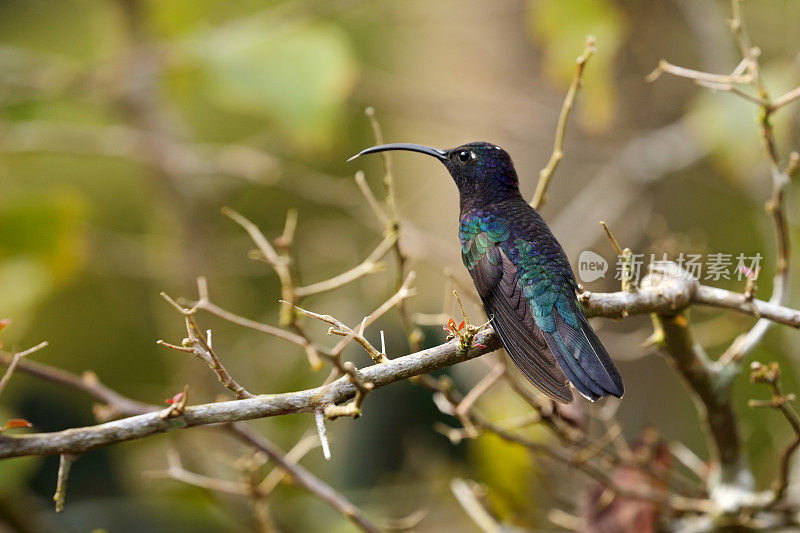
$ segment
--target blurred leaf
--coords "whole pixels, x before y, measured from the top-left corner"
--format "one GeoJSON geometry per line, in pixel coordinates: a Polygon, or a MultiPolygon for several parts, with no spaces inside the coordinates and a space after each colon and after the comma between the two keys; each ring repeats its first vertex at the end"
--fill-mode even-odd
{"type": "MultiPolygon", "coordinates": [[[[0,319],[0,331],[6,327],[11,323],[11,320],[9,319],[0,319]]],[[[2,346],[2,341],[0,341],[0,349],[2,346]]]]}
{"type": "Polygon", "coordinates": [[[25,317],[20,315],[46,296],[53,286],[52,279],[43,264],[35,260],[26,258],[16,258],[0,262],[0,305],[0,309],[14,311],[16,321],[24,321],[25,317]]]}
{"type": "Polygon", "coordinates": [[[23,200],[16,196],[6,197],[0,204],[0,253],[0,309],[14,313],[14,317],[24,322],[23,310],[29,309],[44,298],[57,283],[67,278],[79,268],[83,260],[84,236],[82,223],[85,209],[82,198],[69,191],[49,191],[45,194],[26,196],[23,200]]]}
{"type": "Polygon", "coordinates": [[[544,54],[544,67],[549,77],[566,91],[575,69],[575,61],[584,48],[586,35],[594,35],[597,39],[597,53],[588,63],[580,98],[586,102],[580,109],[583,126],[591,130],[600,131],[610,126],[617,107],[614,79],[614,60],[626,33],[627,21],[623,12],[610,0],[530,0],[527,21],[532,39],[542,47],[544,54]]]}
{"type": "Polygon", "coordinates": [[[526,449],[519,445],[507,442],[495,435],[486,433],[471,442],[470,454],[480,479],[489,489],[489,495],[495,508],[503,519],[530,505],[530,491],[533,463],[531,455],[526,449]]]}
{"type": "MultiPolygon", "coordinates": [[[[536,500],[534,492],[539,471],[534,458],[528,449],[518,444],[508,442],[493,434],[485,433],[470,443],[470,456],[478,474],[478,479],[488,487],[488,493],[494,507],[503,520],[522,513],[529,514],[537,510],[531,502],[536,500]]],[[[517,399],[510,390],[499,388],[481,398],[480,408],[489,418],[507,419],[530,412],[528,407],[517,399]]],[[[538,426],[533,426],[522,431],[524,436],[538,442],[545,442],[548,438],[547,431],[538,426]]]]}
{"type": "Polygon", "coordinates": [[[4,236],[0,244],[0,272],[3,268],[6,261],[20,258],[40,262],[57,279],[62,278],[72,273],[78,266],[82,258],[83,244],[83,232],[81,226],[85,211],[82,199],[71,192],[58,192],[48,191],[46,195],[28,197],[21,199],[15,197],[7,198],[0,206],[0,235],[4,236]]]}
{"type": "MultiPolygon", "coordinates": [[[[725,174],[739,182],[752,182],[754,176],[765,163],[764,151],[761,143],[760,126],[758,122],[759,106],[732,93],[698,88],[700,92],[687,115],[689,124],[698,141],[712,151],[713,162],[722,168],[725,174]]],[[[797,86],[798,81],[793,66],[787,62],[772,62],[762,68],[762,76],[773,98],[777,97],[797,86]]],[[[772,124],[776,140],[780,142],[788,137],[791,127],[792,113],[790,109],[781,109],[772,116],[772,124]]],[[[752,92],[749,87],[743,86],[743,90],[752,92]]]]}
{"type": "Polygon", "coordinates": [[[219,9],[219,3],[211,0],[172,0],[165,2],[159,0],[148,2],[149,19],[152,26],[162,35],[173,36],[189,31],[199,24],[208,23],[213,17],[215,9],[219,9]]]}
{"type": "Polygon", "coordinates": [[[278,126],[289,130],[295,142],[314,145],[328,140],[341,112],[343,104],[355,81],[356,69],[352,51],[346,33],[337,26],[327,23],[297,23],[283,22],[263,17],[252,18],[233,22],[193,36],[187,43],[188,51],[209,78],[207,87],[214,102],[222,108],[248,115],[261,115],[277,122],[278,126]]]}

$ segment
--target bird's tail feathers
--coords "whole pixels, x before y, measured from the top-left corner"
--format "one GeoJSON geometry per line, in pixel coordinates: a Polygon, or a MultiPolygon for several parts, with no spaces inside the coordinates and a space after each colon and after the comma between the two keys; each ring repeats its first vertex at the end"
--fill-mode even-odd
{"type": "Polygon", "coordinates": [[[624,393],[624,386],[620,374],[576,302],[571,304],[579,326],[578,330],[566,322],[558,312],[554,313],[556,328],[554,332],[545,334],[548,345],[568,378],[583,396],[592,401],[608,395],[612,395],[621,398],[624,393]]]}

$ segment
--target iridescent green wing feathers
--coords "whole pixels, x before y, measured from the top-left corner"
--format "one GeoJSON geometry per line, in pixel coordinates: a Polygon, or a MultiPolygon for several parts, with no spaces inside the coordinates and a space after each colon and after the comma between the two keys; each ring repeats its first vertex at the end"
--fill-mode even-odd
{"type": "Polygon", "coordinates": [[[622,378],[586,318],[575,296],[577,286],[567,259],[560,246],[548,232],[549,238],[540,238],[536,249],[528,242],[522,239],[515,239],[513,248],[507,246],[519,273],[524,296],[531,306],[536,323],[543,333],[551,352],[569,379],[584,396],[593,401],[609,394],[621,397],[624,392],[622,378]]]}
{"type": "Polygon", "coordinates": [[[513,361],[536,386],[553,399],[563,402],[573,402],[573,396],[567,378],[550,350],[547,342],[533,315],[532,308],[523,293],[516,267],[502,250],[500,244],[508,239],[508,231],[485,224],[467,222],[461,226],[462,258],[472,277],[493,326],[513,361]]]}
{"type": "Polygon", "coordinates": [[[621,377],[584,315],[575,296],[576,283],[565,255],[549,231],[525,238],[513,237],[507,226],[491,215],[468,217],[462,220],[460,231],[463,259],[474,281],[493,326],[513,360],[533,383],[551,398],[564,402],[573,401],[569,381],[588,399],[595,400],[609,394],[621,397],[624,391],[621,377]]]}

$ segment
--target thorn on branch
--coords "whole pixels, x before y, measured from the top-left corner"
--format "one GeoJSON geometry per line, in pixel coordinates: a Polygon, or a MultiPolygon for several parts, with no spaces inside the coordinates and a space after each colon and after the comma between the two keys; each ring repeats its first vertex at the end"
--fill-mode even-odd
{"type": "Polygon", "coordinates": [[[323,451],[323,455],[326,460],[331,460],[331,455],[325,424],[325,415],[322,410],[317,409],[314,413],[315,422],[321,446],[323,451]]]}

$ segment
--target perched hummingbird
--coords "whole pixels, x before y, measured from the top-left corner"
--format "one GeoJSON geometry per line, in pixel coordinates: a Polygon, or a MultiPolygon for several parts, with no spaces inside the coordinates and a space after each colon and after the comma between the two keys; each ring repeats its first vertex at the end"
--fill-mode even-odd
{"type": "Polygon", "coordinates": [[[565,253],[540,215],[521,195],[517,173],[508,152],[491,143],[475,142],[445,150],[409,143],[386,144],[368,148],[353,157],[390,150],[408,150],[433,156],[443,163],[456,183],[460,196],[460,222],[459,233],[463,261],[470,273],[491,323],[511,358],[533,384],[549,397],[567,404],[574,400],[570,382],[588,399],[594,401],[607,395],[622,397],[624,390],[621,376],[587,320],[576,297],[577,284],[565,253]]]}

